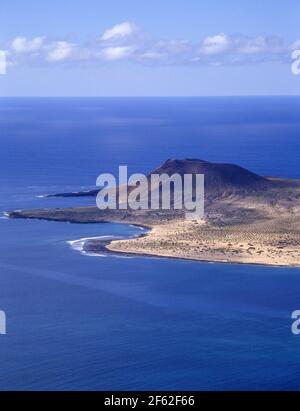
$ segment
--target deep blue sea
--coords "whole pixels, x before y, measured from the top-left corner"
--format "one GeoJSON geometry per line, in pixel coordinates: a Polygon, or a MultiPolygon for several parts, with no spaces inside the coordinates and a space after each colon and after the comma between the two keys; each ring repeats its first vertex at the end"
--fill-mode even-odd
{"type": "MultiPolygon", "coordinates": [[[[291,333],[291,312],[300,308],[300,270],[296,268],[277,268],[258,266],[193,262],[159,258],[109,256],[97,257],[83,255],[71,247],[68,241],[89,237],[109,235],[125,236],[138,234],[138,228],[119,224],[75,224],[0,218],[0,309],[7,313],[7,335],[0,335],[0,389],[19,390],[248,390],[300,390],[300,337],[291,333]]],[[[96,177],[103,172],[117,173],[118,165],[128,165],[129,173],[150,171],[169,158],[198,158],[206,160],[237,163],[260,174],[300,178],[299,158],[300,148],[300,97],[244,98],[34,98],[0,99],[0,211],[18,209],[93,204],[92,198],[39,198],[42,194],[86,189],[95,185],[96,177]]]]}

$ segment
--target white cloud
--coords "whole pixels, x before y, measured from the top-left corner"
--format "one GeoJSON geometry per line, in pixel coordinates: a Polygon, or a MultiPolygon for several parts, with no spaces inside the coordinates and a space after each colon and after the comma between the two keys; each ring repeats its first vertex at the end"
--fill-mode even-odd
{"type": "Polygon", "coordinates": [[[45,37],[36,37],[30,40],[29,40],[25,37],[18,36],[12,41],[11,46],[12,50],[17,53],[30,53],[35,52],[41,49],[44,43],[45,39],[45,37]]]}
{"type": "Polygon", "coordinates": [[[44,36],[35,37],[31,39],[21,36],[16,37],[9,45],[8,50],[9,61],[14,64],[55,63],[65,62],[69,60],[83,64],[101,64],[101,62],[110,62],[128,59],[137,63],[157,65],[164,64],[197,65],[212,65],[217,66],[239,64],[256,64],[269,61],[286,62],[290,61],[290,51],[300,47],[300,38],[289,44],[280,38],[263,36],[250,37],[239,35],[229,35],[225,33],[212,34],[195,43],[185,39],[156,39],[149,34],[144,32],[131,22],[126,21],[105,30],[100,41],[98,37],[91,41],[73,44],[65,40],[50,41],[44,36]]]}
{"type": "Polygon", "coordinates": [[[107,60],[118,60],[126,58],[130,56],[131,56],[135,49],[133,48],[135,47],[125,46],[121,46],[117,47],[108,47],[103,49],[103,55],[106,61],[107,60]]]}
{"type": "Polygon", "coordinates": [[[201,52],[205,54],[217,54],[225,52],[229,47],[230,43],[230,41],[227,35],[223,33],[207,37],[203,40],[201,48],[201,52]]]}
{"type": "Polygon", "coordinates": [[[153,44],[148,45],[148,47],[141,48],[137,54],[140,59],[151,62],[151,60],[161,62],[167,64],[174,62],[181,62],[187,58],[190,53],[192,53],[192,47],[191,43],[185,40],[161,40],[153,44]]]}
{"type": "Polygon", "coordinates": [[[246,38],[242,37],[234,39],[237,52],[244,54],[254,55],[258,55],[262,54],[267,55],[283,53],[288,49],[288,45],[287,47],[282,40],[276,37],[267,37],[259,36],[254,38],[246,38]]]}
{"type": "Polygon", "coordinates": [[[160,41],[155,45],[155,49],[162,53],[169,54],[178,54],[183,53],[189,50],[189,42],[184,40],[162,40],[164,41],[160,41]]]}
{"type": "Polygon", "coordinates": [[[265,38],[261,36],[260,36],[253,39],[245,40],[238,49],[241,53],[251,54],[260,53],[264,52],[266,50],[267,46],[267,42],[265,38]]]}
{"type": "Polygon", "coordinates": [[[50,46],[50,50],[47,55],[47,60],[52,62],[56,62],[63,61],[67,59],[71,56],[73,49],[73,45],[65,41],[57,41],[50,46]]]}
{"type": "Polygon", "coordinates": [[[126,22],[121,23],[114,26],[104,31],[103,35],[101,36],[101,40],[105,41],[123,39],[130,36],[134,33],[138,31],[137,27],[132,23],[126,21],[126,22]]]}

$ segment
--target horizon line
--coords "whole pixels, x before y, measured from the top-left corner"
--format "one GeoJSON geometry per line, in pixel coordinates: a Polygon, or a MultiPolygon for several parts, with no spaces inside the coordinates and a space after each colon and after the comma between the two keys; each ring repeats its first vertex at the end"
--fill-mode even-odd
{"type": "Polygon", "coordinates": [[[1,99],[8,98],[242,98],[240,97],[246,98],[269,97],[300,97],[300,94],[268,94],[250,95],[243,94],[239,95],[138,95],[134,96],[126,95],[69,95],[31,95],[33,96],[27,95],[8,95],[0,96],[1,99]]]}

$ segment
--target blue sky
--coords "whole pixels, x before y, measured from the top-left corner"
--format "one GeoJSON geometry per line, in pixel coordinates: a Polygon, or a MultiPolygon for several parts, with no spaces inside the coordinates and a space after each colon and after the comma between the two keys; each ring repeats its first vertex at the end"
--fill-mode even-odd
{"type": "Polygon", "coordinates": [[[5,51],[8,63],[7,74],[0,76],[0,96],[130,96],[165,95],[169,96],[220,95],[263,95],[300,94],[300,77],[291,73],[291,50],[300,47],[300,32],[299,28],[300,0],[267,0],[261,1],[239,0],[216,0],[212,1],[190,0],[112,0],[108,1],[84,0],[68,1],[2,0],[0,7],[0,31],[0,49],[5,51]]]}

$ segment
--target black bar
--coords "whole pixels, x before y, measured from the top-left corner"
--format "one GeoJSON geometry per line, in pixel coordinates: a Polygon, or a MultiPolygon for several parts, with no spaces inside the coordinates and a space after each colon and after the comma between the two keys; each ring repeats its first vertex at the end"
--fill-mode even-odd
{"type": "Polygon", "coordinates": [[[267,402],[282,403],[290,400],[294,401],[300,399],[300,392],[296,391],[286,391],[280,392],[276,391],[257,391],[253,392],[245,391],[228,391],[224,392],[220,391],[216,392],[210,391],[188,391],[104,391],[73,392],[69,391],[62,392],[58,391],[35,392],[33,391],[23,392],[12,391],[8,392],[0,392],[0,400],[7,400],[12,407],[14,404],[25,406],[29,404],[37,405],[56,406],[64,403],[71,405],[74,401],[74,405],[81,405],[85,406],[92,401],[94,405],[110,409],[113,407],[133,409],[139,409],[149,407],[154,409],[158,407],[168,409],[172,408],[199,409],[206,405],[212,405],[217,404],[222,407],[232,403],[252,405],[251,404],[267,402]]]}

